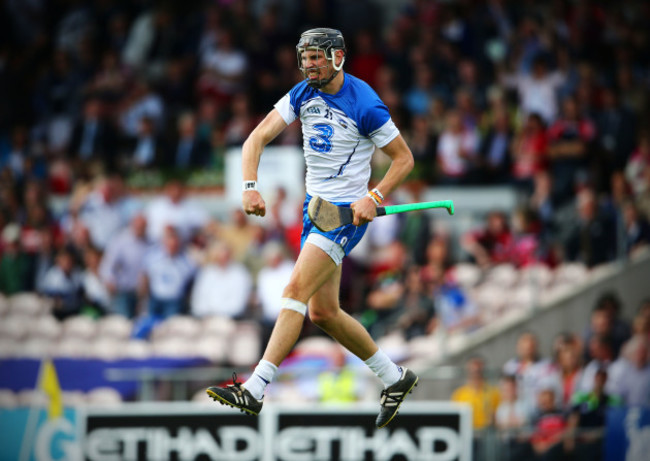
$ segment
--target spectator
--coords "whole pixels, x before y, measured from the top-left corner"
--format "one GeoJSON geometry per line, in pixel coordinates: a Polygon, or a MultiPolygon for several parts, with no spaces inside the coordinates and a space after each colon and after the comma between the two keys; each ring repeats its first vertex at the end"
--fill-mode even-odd
{"type": "Polygon", "coordinates": [[[634,114],[629,110],[620,104],[617,92],[612,88],[606,88],[602,94],[602,108],[596,117],[597,139],[599,146],[604,157],[602,166],[606,175],[613,170],[623,170],[635,146],[636,122],[634,114]]]}
{"type": "Polygon", "coordinates": [[[140,281],[141,299],[148,297],[147,310],[143,317],[139,318],[134,326],[133,336],[140,339],[147,338],[154,327],[162,321],[174,315],[178,315],[185,312],[185,301],[189,285],[193,279],[196,271],[196,266],[183,245],[182,240],[178,232],[174,227],[169,226],[165,229],[162,239],[161,246],[148,253],[144,262],[144,270],[140,281]]]}
{"type": "Polygon", "coordinates": [[[595,195],[592,189],[584,189],[577,194],[576,205],[578,213],[577,219],[572,226],[566,244],[566,256],[569,261],[579,261],[590,267],[610,261],[616,256],[616,242],[611,222],[599,210],[595,195]]]}
{"type": "MultiPolygon", "coordinates": [[[[426,264],[428,258],[427,253],[432,231],[431,230],[432,224],[426,211],[415,211],[404,216],[401,225],[399,239],[406,247],[409,253],[409,259],[413,264],[421,266],[426,264]]],[[[413,193],[413,198],[414,202],[421,201],[421,194],[424,188],[424,184],[420,182],[414,182],[411,189],[413,193]]],[[[442,252],[447,255],[448,242],[440,237],[439,244],[442,252]]]]}
{"type": "Polygon", "coordinates": [[[644,167],[643,174],[643,181],[645,185],[642,191],[636,194],[635,201],[639,209],[640,214],[642,214],[646,219],[650,220],[650,164],[644,167]]]}
{"type": "MultiPolygon", "coordinates": [[[[86,87],[86,91],[92,98],[96,98],[110,105],[114,104],[125,95],[128,82],[129,82],[129,74],[125,66],[121,62],[115,50],[106,50],[102,56],[97,70],[86,87]]],[[[114,15],[113,24],[119,24],[121,20],[119,14],[114,15]]]]}
{"type": "Polygon", "coordinates": [[[622,63],[617,70],[615,78],[619,95],[623,106],[636,114],[647,114],[647,109],[650,95],[646,87],[642,83],[638,75],[633,69],[629,62],[622,63]]]}
{"type": "Polygon", "coordinates": [[[485,362],[481,356],[474,356],[469,358],[465,364],[465,368],[467,375],[467,380],[464,385],[455,390],[451,397],[451,401],[466,403],[472,408],[472,424],[475,430],[485,429],[493,424],[496,410],[499,405],[499,391],[485,381],[485,362]]]}
{"type": "Polygon", "coordinates": [[[609,379],[607,381],[607,386],[606,390],[609,394],[616,388],[617,382],[620,376],[621,363],[620,362],[613,366],[615,359],[613,342],[611,337],[602,335],[594,335],[589,339],[588,346],[591,359],[584,368],[577,390],[583,392],[591,392],[595,384],[595,377],[598,370],[604,370],[608,372],[609,379]]]}
{"type": "Polygon", "coordinates": [[[476,61],[472,59],[462,59],[458,64],[457,68],[458,86],[463,94],[461,97],[468,103],[476,106],[476,112],[486,107],[486,91],[480,79],[480,75],[479,68],[476,61]]]}
{"type": "Polygon", "coordinates": [[[209,164],[211,152],[211,146],[207,140],[198,136],[197,132],[196,119],[193,113],[187,112],[178,117],[177,127],[178,131],[178,138],[174,148],[170,153],[170,157],[167,162],[169,166],[178,169],[184,169],[200,167],[204,167],[209,164]]]}
{"type": "Polygon", "coordinates": [[[72,127],[73,117],[80,102],[78,88],[83,87],[83,79],[73,64],[73,60],[67,52],[59,49],[53,53],[51,66],[37,85],[33,94],[34,108],[39,115],[39,119],[43,124],[49,151],[59,153],[64,149],[68,142],[72,127]]]}
{"type": "Polygon", "coordinates": [[[589,392],[578,392],[573,396],[571,412],[568,421],[568,435],[565,440],[565,451],[569,453],[574,452],[574,459],[581,461],[587,461],[598,460],[602,458],[603,442],[603,436],[606,423],[606,414],[609,408],[620,405],[620,399],[616,396],[607,394],[605,390],[607,379],[607,370],[598,370],[595,375],[593,391],[589,392]]]}
{"type": "Polygon", "coordinates": [[[380,51],[377,46],[379,42],[371,29],[364,29],[357,33],[355,39],[355,51],[351,58],[348,66],[350,73],[368,83],[372,88],[376,88],[377,77],[379,70],[383,65],[385,57],[380,51]]]}
{"type": "Polygon", "coordinates": [[[167,146],[163,139],[156,133],[155,121],[150,116],[144,116],[139,120],[137,131],[134,138],[130,143],[127,155],[123,162],[129,170],[159,167],[164,164],[165,151],[167,146]]]}
{"type": "Polygon", "coordinates": [[[292,250],[299,250],[294,253],[297,255],[299,251],[300,230],[302,230],[301,207],[302,204],[289,197],[285,188],[281,186],[276,189],[275,198],[268,210],[272,221],[269,231],[269,238],[274,238],[284,240],[289,244],[293,244],[292,250]],[[298,248],[294,248],[297,244],[298,248]]]}
{"type": "Polygon", "coordinates": [[[550,174],[546,171],[540,171],[533,176],[533,192],[529,199],[529,206],[536,215],[540,221],[540,237],[543,247],[548,251],[554,239],[555,225],[555,217],[556,205],[553,200],[552,191],[552,179],[550,174]]]}
{"type": "Polygon", "coordinates": [[[168,7],[163,5],[142,12],[132,23],[122,54],[122,60],[134,71],[145,75],[149,78],[156,79],[160,77],[167,61],[175,50],[177,29],[174,25],[172,13],[168,7]]]}
{"type": "Polygon", "coordinates": [[[349,404],[356,401],[362,400],[364,397],[363,387],[359,385],[358,372],[351,365],[347,363],[345,351],[340,345],[336,344],[337,347],[333,348],[329,353],[327,369],[319,373],[317,379],[317,396],[319,401],[326,405],[334,405],[349,404]]]}
{"type": "Polygon", "coordinates": [[[536,407],[538,400],[538,395],[541,389],[548,386],[552,381],[552,368],[547,360],[541,359],[539,353],[537,336],[531,332],[524,332],[518,337],[516,349],[518,356],[509,360],[503,365],[503,374],[514,376],[517,380],[518,386],[518,393],[530,412],[532,413],[536,407]]]}
{"type": "Polygon", "coordinates": [[[420,268],[416,266],[408,268],[406,272],[402,295],[398,303],[398,310],[395,314],[394,324],[403,334],[407,340],[420,336],[431,334],[435,331],[437,324],[436,311],[432,298],[425,293],[425,287],[420,268]]]}
{"type": "Polygon", "coordinates": [[[81,274],[75,266],[73,254],[69,249],[60,249],[57,254],[55,265],[48,270],[45,275],[41,286],[42,294],[53,299],[54,303],[52,313],[57,319],[62,320],[70,316],[78,314],[81,308],[81,274]]]}
{"type": "Polygon", "coordinates": [[[623,223],[625,230],[625,245],[626,253],[631,256],[646,248],[650,245],[650,225],[645,217],[640,215],[637,207],[633,201],[626,201],[623,205],[623,223]]]}
{"type": "Polygon", "coordinates": [[[190,307],[192,315],[199,317],[220,316],[239,320],[245,316],[252,292],[252,278],[244,265],[232,260],[232,250],[224,242],[215,242],[208,251],[206,264],[198,270],[195,283],[192,289],[190,300],[190,307]]]}
{"type": "Polygon", "coordinates": [[[554,375],[551,379],[557,383],[554,386],[559,393],[561,406],[562,409],[568,409],[571,404],[573,396],[576,392],[582,375],[581,357],[579,344],[576,337],[571,339],[562,341],[556,353],[556,361],[554,375]]]}
{"type": "Polygon", "coordinates": [[[150,84],[144,80],[136,80],[133,85],[132,89],[120,103],[119,118],[120,127],[122,131],[128,138],[132,139],[138,136],[141,121],[145,116],[152,121],[156,132],[161,128],[163,120],[164,110],[164,102],[158,94],[152,91],[150,84]]]}
{"type": "Polygon", "coordinates": [[[159,243],[167,227],[171,226],[175,228],[179,236],[184,244],[190,242],[195,236],[207,223],[208,218],[204,210],[190,199],[185,197],[186,189],[179,180],[171,179],[165,184],[164,195],[151,201],[145,209],[145,214],[147,222],[147,237],[153,243],[159,243]]]}
{"type": "Polygon", "coordinates": [[[141,213],[132,218],[130,226],[122,231],[111,239],[108,244],[100,265],[99,272],[101,279],[106,286],[111,296],[111,311],[132,319],[136,315],[138,282],[141,278],[144,267],[145,257],[149,248],[149,244],[146,238],[146,230],[147,224],[146,219],[141,213]]]}
{"type": "Polygon", "coordinates": [[[487,215],[485,228],[480,230],[468,233],[462,237],[461,244],[463,248],[479,266],[486,268],[498,264],[505,263],[510,261],[510,250],[512,246],[513,237],[508,225],[505,213],[498,211],[492,211],[487,215]]]}
{"type": "Polygon", "coordinates": [[[414,170],[412,174],[415,179],[430,182],[433,177],[435,152],[437,140],[430,132],[429,127],[429,122],[426,116],[413,116],[411,123],[411,129],[406,138],[408,144],[412,151],[415,163],[414,170]]]}
{"type": "Polygon", "coordinates": [[[55,246],[54,237],[50,229],[44,228],[46,229],[40,229],[39,234],[40,234],[39,241],[40,245],[37,252],[34,256],[30,269],[30,277],[28,277],[30,290],[34,290],[37,292],[42,292],[43,282],[46,274],[50,267],[54,266],[56,249],[55,246]]]}
{"type": "Polygon", "coordinates": [[[534,177],[543,171],[547,169],[548,141],[544,122],[540,115],[536,113],[532,113],[528,117],[524,126],[521,130],[515,137],[512,143],[512,161],[513,163],[512,174],[516,184],[529,195],[533,192],[534,177]]]}
{"type": "Polygon", "coordinates": [[[528,266],[538,262],[541,258],[538,231],[538,226],[531,211],[526,208],[518,208],[513,212],[511,220],[512,238],[512,245],[510,249],[510,262],[518,268],[528,266]]]}
{"type": "Polygon", "coordinates": [[[188,59],[184,55],[175,56],[166,63],[164,68],[161,82],[158,85],[159,92],[165,103],[167,112],[176,116],[188,110],[188,101],[194,101],[194,84],[192,68],[193,59],[188,59]]]}
{"type": "Polygon", "coordinates": [[[73,126],[69,148],[67,154],[76,166],[75,171],[85,177],[89,176],[88,166],[92,163],[98,163],[106,169],[111,170],[114,164],[115,153],[117,146],[117,133],[109,121],[104,117],[102,104],[99,99],[92,97],[84,102],[82,118],[73,126]]]}
{"type": "Polygon", "coordinates": [[[482,357],[474,356],[467,359],[466,366],[467,380],[465,384],[454,391],[450,400],[469,404],[472,409],[473,426],[475,430],[485,429],[493,424],[496,411],[500,400],[499,391],[487,383],[484,374],[484,367],[485,363],[482,357]]]}
{"type": "Polygon", "coordinates": [[[567,98],[563,101],[561,117],[552,124],[548,130],[550,171],[553,176],[554,192],[557,201],[563,203],[572,198],[579,184],[585,184],[587,180],[587,169],[588,161],[591,156],[591,142],[595,139],[596,132],[594,124],[579,113],[576,100],[572,98],[567,98]]]}
{"type": "Polygon", "coordinates": [[[282,297],[282,288],[288,284],[294,263],[286,257],[282,244],[272,241],[265,244],[262,251],[265,264],[258,274],[257,279],[257,286],[256,290],[257,298],[261,308],[261,320],[265,333],[265,338],[269,338],[272,329],[280,310],[280,300],[282,297]]]}
{"type": "Polygon", "coordinates": [[[250,101],[246,95],[241,93],[233,95],[230,107],[231,111],[230,121],[225,125],[224,130],[225,143],[229,146],[241,146],[258,122],[258,118],[253,116],[251,112],[250,101]]]}
{"type": "Polygon", "coordinates": [[[500,395],[501,399],[496,411],[495,420],[497,428],[504,431],[519,430],[524,429],[529,422],[530,418],[529,408],[526,405],[519,397],[517,389],[517,379],[513,376],[505,375],[501,378],[500,395]]]}
{"type": "Polygon", "coordinates": [[[2,231],[2,250],[0,253],[0,293],[7,295],[18,293],[26,290],[28,281],[29,261],[27,257],[21,250],[19,245],[20,229],[16,223],[11,223],[6,225],[2,231]]]}
{"type": "Polygon", "coordinates": [[[528,74],[522,72],[514,75],[501,74],[501,83],[508,88],[516,89],[518,93],[520,102],[520,108],[525,115],[535,113],[539,113],[547,124],[554,122],[558,114],[557,93],[560,88],[565,82],[566,76],[559,71],[549,72],[546,58],[539,54],[534,60],[532,66],[532,71],[528,74]]]}
{"type": "Polygon", "coordinates": [[[85,269],[81,274],[82,305],[82,309],[86,315],[93,317],[98,317],[108,312],[110,305],[110,295],[108,290],[100,278],[99,269],[101,258],[101,254],[96,248],[88,248],[84,254],[84,259],[85,269]]]}
{"type": "Polygon", "coordinates": [[[449,277],[447,277],[444,268],[440,265],[433,266],[429,264],[425,273],[426,280],[432,287],[431,291],[436,311],[437,320],[437,325],[441,326],[448,334],[470,332],[476,329],[481,325],[481,321],[477,304],[449,277]]]}
{"type": "Polygon", "coordinates": [[[561,459],[564,450],[563,443],[567,424],[564,415],[556,406],[556,397],[553,389],[543,389],[538,393],[537,404],[537,413],[533,420],[533,431],[531,437],[531,445],[535,456],[534,460],[545,461],[553,461],[561,459]]]}
{"type": "Polygon", "coordinates": [[[444,185],[453,185],[465,183],[471,180],[477,166],[478,159],[479,137],[476,128],[464,126],[460,112],[453,110],[447,113],[445,129],[440,136],[437,147],[437,159],[440,172],[437,180],[444,185]]]}
{"type": "MultiPolygon", "coordinates": [[[[611,337],[613,344],[614,357],[618,357],[621,348],[625,341],[629,338],[631,333],[629,323],[620,317],[621,305],[621,301],[615,292],[605,292],[597,300],[590,317],[590,322],[584,334],[584,343],[588,345],[591,338],[598,335],[611,337]]],[[[585,350],[585,359],[591,359],[590,350],[585,350]]]]}
{"type": "Polygon", "coordinates": [[[399,309],[399,301],[404,289],[403,271],[406,257],[405,249],[401,243],[393,242],[387,246],[380,259],[376,259],[372,262],[376,273],[375,280],[366,298],[367,310],[363,313],[361,322],[370,332],[374,338],[378,338],[387,333],[389,329],[393,324],[393,317],[399,309]]]}
{"type": "Polygon", "coordinates": [[[411,87],[404,95],[404,103],[408,111],[414,116],[421,116],[426,114],[433,100],[437,95],[436,89],[435,74],[427,64],[420,64],[415,69],[413,76],[413,83],[411,87]]]}
{"type": "Polygon", "coordinates": [[[512,151],[511,144],[513,140],[513,129],[510,122],[510,116],[505,109],[499,109],[495,111],[487,132],[481,141],[480,152],[484,176],[482,179],[489,184],[505,184],[510,176],[511,161],[512,151]]]}
{"type": "Polygon", "coordinates": [[[616,381],[613,391],[621,396],[624,402],[628,406],[633,406],[650,407],[650,341],[647,337],[639,336],[635,336],[625,347],[622,353],[620,376],[621,378],[616,381]]]}
{"type": "Polygon", "coordinates": [[[245,53],[235,45],[232,32],[227,29],[222,29],[217,42],[212,50],[206,52],[202,57],[202,74],[199,81],[199,91],[203,97],[213,97],[220,105],[228,105],[233,95],[243,90],[244,76],[248,67],[248,61],[245,53]]]}
{"type": "Polygon", "coordinates": [[[124,228],[128,221],[125,207],[123,185],[121,178],[116,174],[106,178],[99,178],[92,192],[88,194],[79,211],[79,217],[84,226],[88,229],[93,246],[101,250],[105,248],[111,237],[124,228]]]}
{"type": "Polygon", "coordinates": [[[470,89],[461,87],[455,92],[455,106],[461,115],[462,122],[464,127],[469,130],[478,130],[480,115],[474,98],[470,89]]]}
{"type": "Polygon", "coordinates": [[[29,133],[27,127],[18,125],[11,130],[11,140],[4,152],[0,153],[0,170],[6,169],[18,180],[22,180],[27,173],[25,164],[33,155],[29,140],[29,133]]]}
{"type": "Polygon", "coordinates": [[[624,344],[623,349],[632,341],[637,337],[644,338],[650,340],[650,302],[647,300],[641,302],[638,312],[633,321],[633,326],[632,335],[628,341],[624,344]]]}
{"type": "Polygon", "coordinates": [[[635,194],[640,194],[650,189],[650,186],[644,175],[645,170],[650,167],[650,132],[645,131],[639,135],[638,146],[632,153],[626,165],[625,170],[626,178],[632,187],[635,194]]]}
{"type": "Polygon", "coordinates": [[[227,243],[232,250],[234,259],[241,262],[245,261],[248,253],[254,248],[257,242],[260,230],[259,227],[254,225],[250,222],[241,208],[232,209],[229,220],[225,223],[219,225],[216,231],[216,238],[227,243]]]}
{"type": "Polygon", "coordinates": [[[500,379],[500,402],[496,410],[495,419],[496,428],[501,432],[501,439],[505,446],[502,449],[502,453],[507,453],[506,460],[511,461],[524,461],[530,457],[528,444],[524,442],[523,435],[524,431],[529,426],[531,417],[529,409],[525,403],[519,398],[517,390],[517,382],[515,376],[505,375],[500,379]]]}

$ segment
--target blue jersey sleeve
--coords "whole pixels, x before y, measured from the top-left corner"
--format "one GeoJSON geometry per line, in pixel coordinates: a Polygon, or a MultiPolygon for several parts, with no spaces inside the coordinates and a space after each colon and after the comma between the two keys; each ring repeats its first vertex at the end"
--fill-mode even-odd
{"type": "Polygon", "coordinates": [[[372,88],[368,84],[357,78],[350,76],[353,80],[353,95],[356,102],[357,122],[360,134],[366,136],[370,136],[386,124],[391,118],[387,107],[372,88]]]}
{"type": "Polygon", "coordinates": [[[359,131],[365,136],[370,136],[388,122],[391,118],[387,107],[377,98],[377,103],[365,109],[360,118],[359,131]]]}
{"type": "Polygon", "coordinates": [[[297,118],[300,116],[300,109],[303,103],[308,100],[314,97],[313,92],[315,91],[308,86],[306,81],[302,81],[294,86],[289,92],[289,97],[291,106],[297,118]]]}

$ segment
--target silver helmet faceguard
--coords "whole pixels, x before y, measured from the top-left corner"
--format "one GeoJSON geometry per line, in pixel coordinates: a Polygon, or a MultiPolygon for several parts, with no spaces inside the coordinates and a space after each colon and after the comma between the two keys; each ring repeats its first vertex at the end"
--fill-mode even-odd
{"type": "MultiPolygon", "coordinates": [[[[316,28],[305,31],[301,36],[298,45],[296,46],[298,66],[310,86],[317,89],[321,88],[333,80],[343,67],[345,60],[346,49],[342,33],[339,30],[327,28],[316,28]],[[304,68],[302,62],[302,53],[307,50],[313,50],[317,52],[323,52],[324,57],[332,63],[334,70],[329,77],[324,79],[310,80],[307,75],[308,70],[304,68]],[[340,64],[336,65],[335,50],[342,50],[344,54],[340,64]]],[[[309,70],[322,69],[323,66],[309,69],[309,70]]]]}

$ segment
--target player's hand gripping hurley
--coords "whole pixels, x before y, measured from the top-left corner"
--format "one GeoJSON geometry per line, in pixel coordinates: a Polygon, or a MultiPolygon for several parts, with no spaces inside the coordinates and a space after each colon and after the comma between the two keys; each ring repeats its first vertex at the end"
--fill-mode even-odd
{"type": "MultiPolygon", "coordinates": [[[[315,195],[310,201],[308,208],[308,214],[311,220],[316,227],[323,232],[327,232],[353,222],[354,216],[351,208],[337,206],[315,195]]],[[[377,207],[377,216],[382,216],[392,214],[425,209],[444,208],[448,211],[449,215],[454,215],[454,206],[452,200],[443,200],[441,201],[425,202],[399,205],[381,206],[377,207]]]]}

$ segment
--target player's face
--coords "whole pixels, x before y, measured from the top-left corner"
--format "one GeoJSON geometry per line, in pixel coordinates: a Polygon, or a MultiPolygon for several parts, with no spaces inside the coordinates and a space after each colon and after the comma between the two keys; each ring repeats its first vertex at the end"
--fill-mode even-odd
{"type": "Polygon", "coordinates": [[[327,79],[332,71],[330,68],[330,62],[326,59],[323,51],[307,49],[301,53],[301,65],[306,79],[310,81],[324,80],[327,79]]]}

